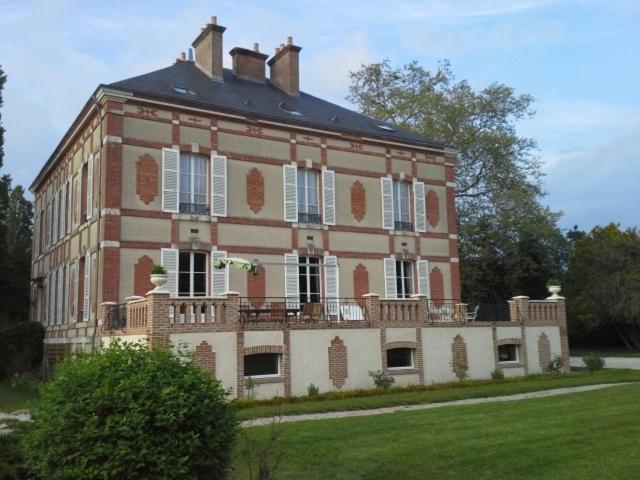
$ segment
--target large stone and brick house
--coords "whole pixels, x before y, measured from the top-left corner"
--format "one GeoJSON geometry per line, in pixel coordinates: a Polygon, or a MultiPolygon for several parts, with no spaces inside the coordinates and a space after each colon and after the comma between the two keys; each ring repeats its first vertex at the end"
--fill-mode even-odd
{"type": "Polygon", "coordinates": [[[193,42],[194,59],[183,54],[172,66],[97,88],[31,185],[35,200],[32,318],[47,326],[45,369],[66,353],[102,345],[115,337],[146,340],[149,344],[184,343],[196,351],[196,360],[241,396],[245,394],[245,377],[252,377],[262,395],[303,394],[311,381],[322,389],[370,386],[369,370],[384,370],[397,376],[398,383],[421,383],[453,379],[453,366],[468,368],[471,377],[485,377],[498,365],[515,374],[539,371],[553,354],[567,355],[563,300],[531,303],[525,298],[514,299],[504,317],[492,322],[473,322],[475,316],[461,300],[454,197],[456,152],[442,143],[405,131],[302,92],[299,87],[299,48],[289,38],[270,59],[258,49],[232,48],[232,69],[223,68],[223,31],[213,17],[193,42]],[[257,263],[257,275],[236,268],[214,268],[221,257],[241,257],[257,263]],[[151,292],[150,274],[153,264],[162,264],[169,273],[164,290],[151,292]]]}

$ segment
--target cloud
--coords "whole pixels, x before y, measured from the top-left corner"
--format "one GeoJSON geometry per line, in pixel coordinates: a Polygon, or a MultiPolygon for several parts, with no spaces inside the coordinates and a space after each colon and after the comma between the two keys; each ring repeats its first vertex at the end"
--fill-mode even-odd
{"type": "Polygon", "coordinates": [[[566,228],[577,224],[584,229],[589,229],[595,226],[619,221],[624,227],[638,225],[637,207],[640,203],[640,191],[637,187],[637,180],[640,176],[640,123],[623,133],[609,138],[591,147],[582,147],[545,153],[542,157],[545,164],[546,184],[549,195],[546,200],[552,208],[564,210],[564,216],[561,222],[566,228]]]}

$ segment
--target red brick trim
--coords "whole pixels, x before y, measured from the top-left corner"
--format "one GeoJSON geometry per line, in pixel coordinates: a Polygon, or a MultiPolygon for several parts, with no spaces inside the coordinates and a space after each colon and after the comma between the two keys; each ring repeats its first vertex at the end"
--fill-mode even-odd
{"type": "Polygon", "coordinates": [[[431,298],[438,299],[445,299],[444,280],[443,275],[441,271],[438,267],[434,267],[430,273],[430,283],[429,283],[431,291],[431,298]]]}
{"type": "Polygon", "coordinates": [[[121,216],[137,217],[146,218],[151,218],[172,219],[172,214],[170,213],[163,212],[152,210],[148,210],[126,209],[121,209],[121,216]]]}
{"type": "Polygon", "coordinates": [[[150,249],[155,250],[163,248],[171,248],[171,243],[167,242],[153,242],[131,241],[120,241],[120,248],[139,249],[150,249]]]}
{"type": "Polygon", "coordinates": [[[537,344],[538,348],[539,365],[543,372],[546,370],[551,361],[551,348],[549,340],[544,332],[540,334],[537,344]]]}
{"type": "Polygon", "coordinates": [[[328,348],[329,376],[334,386],[339,389],[343,387],[348,377],[347,352],[347,349],[343,341],[340,337],[336,336],[331,342],[331,344],[328,348]]]}
{"type": "Polygon", "coordinates": [[[150,280],[151,271],[153,264],[153,259],[145,255],[140,257],[138,261],[134,266],[134,295],[143,296],[148,292],[154,288],[154,287],[150,280]]]}
{"type": "Polygon", "coordinates": [[[283,332],[283,362],[282,362],[284,381],[284,391],[285,397],[291,396],[291,366],[290,343],[290,330],[286,327],[283,332]]]}
{"type": "Polygon", "coordinates": [[[148,154],[141,155],[136,163],[136,192],[141,200],[146,204],[150,203],[154,200],[158,193],[159,168],[156,162],[152,156],[148,154]]]}
{"type": "Polygon", "coordinates": [[[520,338],[503,338],[501,339],[497,339],[496,341],[496,345],[498,346],[512,344],[518,345],[522,345],[523,343],[522,339],[520,338]]]}
{"type": "Polygon", "coordinates": [[[238,399],[244,398],[245,383],[244,370],[244,330],[236,330],[236,395],[238,399]]]}
{"type": "Polygon", "coordinates": [[[455,336],[451,345],[452,356],[452,360],[451,365],[453,371],[458,375],[466,374],[469,367],[468,360],[467,347],[465,342],[462,336],[459,334],[455,336]]]}
{"type": "Polygon", "coordinates": [[[265,269],[261,264],[257,268],[257,276],[247,271],[247,294],[254,308],[259,308],[263,301],[263,298],[266,297],[266,273],[265,269]]]}
{"type": "Polygon", "coordinates": [[[427,219],[429,223],[432,228],[436,228],[438,226],[440,219],[440,205],[439,198],[437,194],[433,189],[429,189],[426,197],[426,201],[427,219]]]}
{"type": "Polygon", "coordinates": [[[245,356],[257,354],[271,353],[276,354],[283,354],[283,345],[258,345],[260,346],[244,347],[243,350],[243,355],[245,356]]]}
{"type": "Polygon", "coordinates": [[[418,346],[416,341],[407,341],[401,340],[399,341],[386,342],[385,346],[385,350],[395,349],[398,348],[402,348],[417,349],[418,346]]]}
{"type": "Polygon", "coordinates": [[[354,297],[357,299],[361,299],[363,295],[370,292],[369,285],[369,274],[366,268],[362,263],[358,263],[354,269],[353,274],[353,281],[354,297]]]}
{"type": "Polygon", "coordinates": [[[364,187],[360,181],[356,180],[352,185],[350,190],[351,196],[351,211],[352,215],[356,221],[361,222],[364,218],[366,214],[366,191],[364,187]]]}
{"type": "Polygon", "coordinates": [[[202,341],[197,347],[196,345],[195,353],[193,359],[193,363],[205,371],[212,375],[216,375],[216,354],[212,351],[212,347],[206,341],[202,341]]]}
{"type": "Polygon", "coordinates": [[[257,214],[261,211],[265,203],[264,178],[259,170],[254,167],[246,174],[246,200],[250,210],[257,214]]]}
{"type": "Polygon", "coordinates": [[[422,328],[416,328],[416,338],[417,340],[416,345],[416,349],[414,355],[414,360],[415,366],[418,372],[419,378],[419,383],[424,385],[425,381],[424,362],[424,357],[422,335],[422,328]]]}

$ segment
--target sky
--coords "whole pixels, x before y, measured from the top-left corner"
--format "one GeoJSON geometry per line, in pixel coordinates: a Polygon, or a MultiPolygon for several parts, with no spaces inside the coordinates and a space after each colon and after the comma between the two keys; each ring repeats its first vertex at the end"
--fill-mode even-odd
{"type": "MultiPolygon", "coordinates": [[[[169,66],[189,45],[212,14],[218,16],[218,23],[227,27],[224,37],[225,52],[236,46],[250,47],[258,41],[262,52],[270,53],[290,35],[301,47],[301,90],[348,107],[349,71],[357,70],[360,65],[388,58],[397,67],[416,59],[426,69],[434,69],[440,59],[449,59],[458,79],[467,79],[476,90],[498,81],[535,97],[536,116],[517,125],[518,134],[536,139],[543,170],[546,196],[541,200],[553,210],[564,212],[559,226],[587,229],[614,221],[626,227],[639,225],[640,182],[640,0],[427,0],[227,1],[195,0],[181,1],[15,1],[0,0],[0,64],[8,77],[4,92],[5,164],[2,173],[11,173],[16,183],[29,185],[98,84],[108,83],[169,66]]],[[[230,66],[230,57],[225,54],[226,66],[230,66]]]]}

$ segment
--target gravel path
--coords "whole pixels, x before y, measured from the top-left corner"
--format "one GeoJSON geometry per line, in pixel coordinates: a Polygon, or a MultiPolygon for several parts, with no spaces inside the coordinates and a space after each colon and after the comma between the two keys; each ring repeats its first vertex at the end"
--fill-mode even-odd
{"type": "Polygon", "coordinates": [[[304,421],[347,418],[385,414],[403,411],[415,411],[462,405],[471,405],[496,402],[503,402],[548,397],[603,389],[623,385],[628,385],[636,382],[628,382],[624,383],[619,383],[592,385],[546,390],[512,395],[466,399],[446,402],[399,406],[362,410],[332,412],[272,417],[254,419],[241,422],[241,427],[246,428],[267,425],[273,422],[280,423],[288,423],[304,421]]]}
{"type": "MultiPolygon", "coordinates": [[[[605,361],[605,368],[624,368],[629,369],[640,370],[640,357],[603,357],[605,361]]],[[[573,367],[585,367],[581,357],[576,357],[574,356],[570,358],[570,365],[573,367]]]]}

